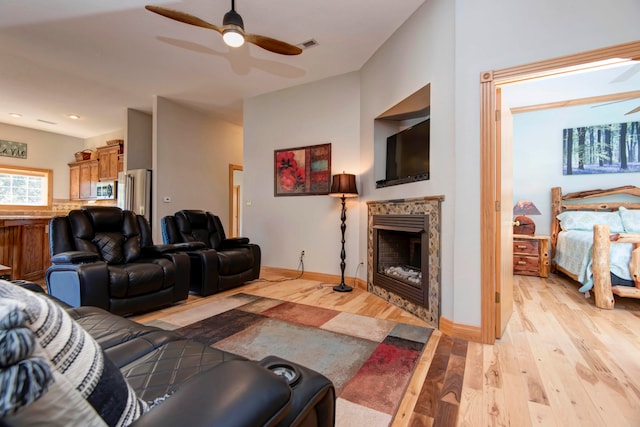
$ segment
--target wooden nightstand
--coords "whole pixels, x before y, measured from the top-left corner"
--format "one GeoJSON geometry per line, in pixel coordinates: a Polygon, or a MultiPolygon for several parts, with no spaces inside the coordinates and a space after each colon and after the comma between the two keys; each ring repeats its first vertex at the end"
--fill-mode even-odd
{"type": "Polygon", "coordinates": [[[535,276],[544,277],[548,277],[549,273],[549,236],[537,235],[523,235],[515,234],[513,237],[513,266],[514,274],[535,276]]]}

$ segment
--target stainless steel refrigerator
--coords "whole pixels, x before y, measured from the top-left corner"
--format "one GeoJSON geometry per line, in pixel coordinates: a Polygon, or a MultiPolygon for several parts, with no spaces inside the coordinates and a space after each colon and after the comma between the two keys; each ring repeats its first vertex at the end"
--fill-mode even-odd
{"type": "Polygon", "coordinates": [[[121,209],[130,210],[145,217],[150,223],[151,219],[151,171],[146,169],[136,169],[118,173],[117,190],[117,204],[121,209]]]}

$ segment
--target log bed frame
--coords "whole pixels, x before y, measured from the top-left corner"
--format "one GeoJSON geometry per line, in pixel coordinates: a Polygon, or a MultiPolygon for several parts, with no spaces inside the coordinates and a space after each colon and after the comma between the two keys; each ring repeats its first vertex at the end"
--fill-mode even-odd
{"type": "MultiPolygon", "coordinates": [[[[640,298],[640,234],[629,234],[623,233],[610,235],[608,225],[594,225],[593,257],[592,268],[594,279],[593,291],[595,295],[595,305],[600,308],[613,309],[615,301],[613,295],[632,298],[640,298]],[[630,267],[630,272],[636,287],[622,286],[612,286],[609,267],[610,259],[610,243],[634,243],[630,267]]],[[[640,188],[633,186],[624,186],[603,190],[593,190],[562,194],[561,187],[554,187],[551,192],[552,200],[551,237],[551,272],[559,271],[577,281],[577,276],[557,266],[554,261],[557,240],[560,230],[560,221],[555,217],[562,212],[583,210],[594,211],[616,211],[619,207],[623,206],[629,209],[640,209],[640,188]],[[614,202],[586,203],[584,201],[591,198],[617,195],[621,194],[639,197],[639,202],[614,202]]]]}

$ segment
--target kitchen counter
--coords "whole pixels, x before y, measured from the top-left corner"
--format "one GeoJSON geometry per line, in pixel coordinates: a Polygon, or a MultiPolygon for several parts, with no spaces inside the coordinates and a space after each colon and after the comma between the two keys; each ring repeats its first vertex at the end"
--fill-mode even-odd
{"type": "Polygon", "coordinates": [[[0,215],[0,226],[12,224],[16,225],[19,223],[27,223],[44,221],[48,221],[55,215],[0,215]]]}
{"type": "Polygon", "coordinates": [[[49,219],[56,215],[0,215],[0,220],[14,220],[16,219],[20,220],[25,219],[49,219]]]}
{"type": "Polygon", "coordinates": [[[0,264],[11,267],[13,279],[36,280],[43,278],[50,264],[48,227],[50,219],[56,215],[0,215],[0,264]]]}

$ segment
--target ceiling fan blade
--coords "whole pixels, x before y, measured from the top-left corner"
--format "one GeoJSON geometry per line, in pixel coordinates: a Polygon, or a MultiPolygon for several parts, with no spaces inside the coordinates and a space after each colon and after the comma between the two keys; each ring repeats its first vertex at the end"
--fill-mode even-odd
{"type": "Polygon", "coordinates": [[[625,114],[625,115],[629,115],[637,112],[640,112],[640,106],[639,106],[634,109],[626,113],[625,114]]]}
{"type": "Polygon", "coordinates": [[[640,72],[640,64],[635,64],[627,69],[617,77],[609,83],[619,83],[624,82],[631,78],[636,74],[640,72]]]}
{"type": "Polygon", "coordinates": [[[214,30],[222,34],[223,29],[215,25],[209,23],[201,19],[189,14],[182,12],[170,9],[154,6],[147,5],[145,8],[150,11],[165,17],[184,23],[192,25],[203,28],[214,30]]]}
{"type": "Polygon", "coordinates": [[[302,49],[298,47],[279,40],[274,39],[269,37],[251,34],[245,34],[245,40],[262,48],[269,51],[280,54],[287,55],[297,55],[302,53],[302,49]]]}

